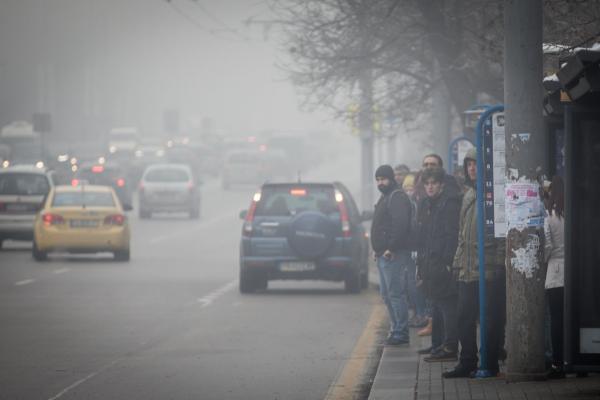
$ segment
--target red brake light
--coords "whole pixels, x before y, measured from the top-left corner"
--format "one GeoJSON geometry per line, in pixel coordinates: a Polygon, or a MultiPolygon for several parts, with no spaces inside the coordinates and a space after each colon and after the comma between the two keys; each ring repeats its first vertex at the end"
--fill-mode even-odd
{"type": "Polygon", "coordinates": [[[118,178],[116,182],[118,187],[124,187],[125,185],[125,180],[122,178],[118,178]]]}
{"type": "Polygon", "coordinates": [[[100,173],[104,172],[104,166],[100,165],[94,165],[91,170],[92,170],[93,173],[100,173]]]}
{"type": "Polygon", "coordinates": [[[44,214],[42,215],[42,219],[44,223],[46,226],[63,224],[65,222],[63,217],[59,215],[55,214],[47,213],[49,214],[44,214]]]}
{"type": "Polygon", "coordinates": [[[77,179],[72,179],[71,184],[74,188],[75,187],[79,185],[79,180],[77,179]]]}
{"type": "Polygon", "coordinates": [[[244,236],[251,236],[253,228],[252,225],[258,202],[259,202],[261,197],[261,193],[257,192],[253,197],[253,199],[247,214],[246,215],[243,228],[243,232],[242,232],[244,236]]]}
{"type": "Polygon", "coordinates": [[[341,228],[343,237],[351,237],[351,233],[350,224],[348,213],[346,206],[343,200],[343,196],[340,192],[336,191],[335,196],[336,201],[340,214],[341,224],[341,228]]]}
{"type": "Polygon", "coordinates": [[[307,194],[307,193],[306,189],[298,188],[294,188],[290,190],[290,194],[294,196],[306,196],[307,194]]]}
{"type": "Polygon", "coordinates": [[[121,226],[124,224],[125,220],[125,216],[121,214],[113,214],[115,215],[110,215],[105,218],[104,223],[106,225],[110,225],[121,226]]]}

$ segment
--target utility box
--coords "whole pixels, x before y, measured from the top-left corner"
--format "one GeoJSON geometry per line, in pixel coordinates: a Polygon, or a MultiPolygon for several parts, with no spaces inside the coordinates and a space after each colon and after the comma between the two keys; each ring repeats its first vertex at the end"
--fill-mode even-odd
{"type": "Polygon", "coordinates": [[[564,130],[566,142],[565,167],[566,200],[565,213],[565,366],[568,371],[600,371],[600,105],[588,105],[571,104],[564,107],[564,130]]]}

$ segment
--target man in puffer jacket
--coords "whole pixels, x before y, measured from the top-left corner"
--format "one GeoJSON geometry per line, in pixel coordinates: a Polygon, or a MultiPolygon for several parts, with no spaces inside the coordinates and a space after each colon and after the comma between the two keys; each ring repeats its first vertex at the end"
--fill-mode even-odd
{"type": "MultiPolygon", "coordinates": [[[[479,272],[477,222],[476,179],[477,174],[476,149],[470,149],[464,158],[465,184],[469,187],[463,198],[460,214],[460,224],[457,250],[454,258],[453,267],[458,273],[459,280],[458,297],[458,335],[461,348],[459,362],[453,370],[447,371],[442,375],[446,378],[469,377],[477,368],[478,359],[477,352],[477,338],[476,329],[479,312],[479,272]]],[[[498,361],[503,345],[505,318],[505,240],[485,237],[485,263],[487,326],[487,368],[493,375],[497,375],[499,371],[498,361]]]]}

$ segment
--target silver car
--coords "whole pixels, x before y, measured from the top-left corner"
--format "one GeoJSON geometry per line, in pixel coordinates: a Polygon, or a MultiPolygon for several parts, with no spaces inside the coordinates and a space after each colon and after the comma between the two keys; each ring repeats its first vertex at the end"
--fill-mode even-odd
{"type": "Polygon", "coordinates": [[[7,168],[0,169],[0,247],[5,239],[32,240],[34,219],[50,189],[53,185],[52,175],[44,169],[31,166],[15,166],[7,168]]]}
{"type": "Polygon", "coordinates": [[[140,181],[138,195],[139,193],[139,217],[143,219],[152,217],[152,213],[159,212],[188,212],[191,219],[199,218],[200,214],[200,197],[199,182],[196,181],[190,167],[183,164],[155,164],[147,168],[144,172],[140,181]]]}

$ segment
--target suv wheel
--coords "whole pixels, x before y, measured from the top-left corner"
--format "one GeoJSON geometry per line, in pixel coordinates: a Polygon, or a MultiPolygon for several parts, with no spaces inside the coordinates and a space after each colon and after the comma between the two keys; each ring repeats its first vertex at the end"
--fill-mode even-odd
{"type": "Polygon", "coordinates": [[[369,279],[368,270],[366,270],[361,273],[361,289],[367,289],[369,286],[369,279]]]}
{"type": "Polygon", "coordinates": [[[254,276],[250,272],[240,269],[239,282],[239,289],[241,293],[251,293],[255,291],[256,290],[254,276]]]}
{"type": "Polygon", "coordinates": [[[360,292],[361,288],[361,275],[360,270],[354,269],[349,269],[346,274],[344,283],[345,283],[345,292],[356,294],[360,292]]]}

